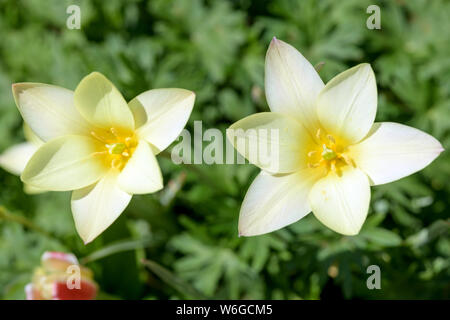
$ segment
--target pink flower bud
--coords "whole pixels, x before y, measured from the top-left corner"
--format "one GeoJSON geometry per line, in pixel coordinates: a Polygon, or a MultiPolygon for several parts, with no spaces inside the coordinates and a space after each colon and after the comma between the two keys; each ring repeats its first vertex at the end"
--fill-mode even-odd
{"type": "Polygon", "coordinates": [[[32,282],[25,287],[25,291],[27,300],[90,300],[95,299],[98,287],[93,278],[93,274],[91,270],[78,264],[77,258],[72,253],[52,252],[46,252],[42,255],[41,262],[41,266],[35,269],[32,282]]]}

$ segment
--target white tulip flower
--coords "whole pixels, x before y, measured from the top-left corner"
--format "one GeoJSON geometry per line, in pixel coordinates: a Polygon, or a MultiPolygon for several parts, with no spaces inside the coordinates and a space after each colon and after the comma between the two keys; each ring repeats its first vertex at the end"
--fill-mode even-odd
{"type": "Polygon", "coordinates": [[[241,206],[239,222],[239,234],[245,236],[264,234],[284,227],[297,221],[312,211],[318,220],[333,231],[346,235],[358,234],[367,216],[370,199],[370,186],[385,184],[417,172],[432,162],[443,150],[441,144],[433,137],[417,129],[397,123],[388,122],[374,123],[377,106],[377,90],[375,76],[369,64],[361,64],[339,74],[325,85],[312,65],[293,46],[274,38],[267,52],[265,66],[265,87],[267,100],[271,111],[251,115],[233,124],[228,133],[228,137],[237,150],[252,163],[263,169],[250,186],[241,206]],[[256,129],[278,129],[278,141],[266,139],[262,142],[278,145],[276,154],[269,154],[269,162],[262,163],[248,153],[255,148],[248,147],[248,142],[255,137],[256,129]],[[232,134],[238,129],[242,134],[232,134]]]}
{"type": "Polygon", "coordinates": [[[99,72],[92,72],[81,81],[74,92],[57,86],[37,83],[18,83],[13,85],[13,93],[18,108],[25,122],[44,143],[34,154],[26,165],[21,177],[23,182],[33,187],[51,191],[73,191],[71,205],[77,231],[85,243],[89,243],[113,223],[129,204],[133,194],[142,194],[153,193],[163,188],[163,182],[161,172],[155,156],[177,138],[187,122],[193,107],[195,96],[193,92],[183,89],[155,89],[144,92],[127,103],[115,86],[99,72]]]}

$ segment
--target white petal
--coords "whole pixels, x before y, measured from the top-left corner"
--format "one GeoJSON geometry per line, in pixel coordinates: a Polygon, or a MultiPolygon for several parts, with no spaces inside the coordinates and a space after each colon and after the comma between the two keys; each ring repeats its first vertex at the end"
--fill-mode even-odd
{"type": "Polygon", "coordinates": [[[24,192],[31,195],[43,193],[47,192],[47,190],[42,190],[44,189],[37,188],[27,184],[24,184],[23,187],[24,192]]]}
{"type": "Polygon", "coordinates": [[[311,211],[307,198],[310,190],[314,183],[324,173],[316,169],[304,169],[292,174],[275,176],[262,171],[253,182],[247,192],[241,207],[239,221],[239,234],[245,236],[252,236],[266,233],[274,231],[293,223],[299,220],[311,211]]]}
{"type": "Polygon", "coordinates": [[[38,137],[44,141],[65,135],[78,134],[80,135],[89,134],[89,127],[87,123],[75,108],[73,96],[73,91],[60,87],[38,83],[15,83],[12,88],[16,104],[24,120],[38,137]]]}
{"type": "Polygon", "coordinates": [[[144,140],[140,140],[136,149],[119,176],[118,183],[123,190],[131,194],[143,194],[155,192],[163,188],[163,181],[161,172],[156,158],[152,152],[150,145],[144,140]]]}
{"type": "Polygon", "coordinates": [[[378,185],[394,181],[414,173],[422,169],[432,162],[444,149],[440,143],[432,136],[422,131],[411,127],[396,123],[384,122],[374,124],[368,136],[358,144],[350,148],[350,155],[357,165],[359,167],[369,175],[373,185],[378,185]]]}
{"type": "Polygon", "coordinates": [[[126,208],[133,196],[121,190],[117,185],[118,171],[112,170],[95,184],[79,190],[75,190],[72,194],[71,206],[76,228],[80,236],[86,244],[92,241],[114,222],[126,208]]]}
{"type": "Polygon", "coordinates": [[[159,152],[167,148],[179,135],[186,124],[192,111],[195,99],[195,94],[191,91],[183,89],[170,88],[164,89],[155,89],[147,91],[139,95],[129,102],[129,106],[133,113],[138,131],[138,135],[153,145],[159,152]]]}
{"type": "Polygon", "coordinates": [[[36,149],[45,143],[42,141],[31,129],[26,123],[24,123],[23,128],[24,135],[26,140],[36,146],[36,149]]]}
{"type": "Polygon", "coordinates": [[[252,163],[265,170],[272,173],[290,173],[307,166],[307,150],[314,148],[310,136],[297,120],[281,113],[269,112],[264,112],[251,115],[234,123],[227,131],[227,137],[236,150],[252,163]]]}
{"type": "Polygon", "coordinates": [[[361,140],[369,131],[374,121],[377,108],[377,92],[375,76],[369,64],[360,64],[341,73],[328,82],[320,94],[317,101],[317,112],[320,121],[325,130],[329,133],[337,136],[349,143],[355,143],[361,140]]]}
{"type": "Polygon", "coordinates": [[[104,147],[99,142],[86,136],[66,136],[54,139],[46,143],[37,150],[31,158],[24,170],[21,177],[22,181],[32,186],[50,191],[67,191],[82,188],[96,182],[106,173],[108,169],[105,163],[104,155],[96,153],[104,147]]]}
{"type": "Polygon", "coordinates": [[[313,187],[309,195],[309,199],[313,213],[324,225],[336,232],[346,235],[357,235],[366,218],[368,211],[370,199],[370,187],[367,175],[360,170],[347,167],[340,176],[332,172],[325,177],[319,180],[313,187]]]}
{"type": "Polygon", "coordinates": [[[74,96],[75,105],[78,110],[85,119],[92,124],[105,129],[114,128],[119,129],[134,130],[134,119],[132,113],[122,95],[110,81],[103,75],[97,72],[93,72],[82,79],[75,91],[74,96]]]}
{"type": "Polygon", "coordinates": [[[310,132],[314,136],[319,126],[315,108],[315,104],[317,96],[324,86],[323,82],[313,66],[304,58],[300,52],[290,45],[274,38],[270,45],[266,55],[265,68],[265,87],[266,95],[269,106],[272,111],[286,113],[297,117],[310,132]]]}
{"type": "Polygon", "coordinates": [[[4,151],[0,156],[0,166],[9,172],[16,175],[20,175],[23,171],[26,165],[32,156],[38,149],[34,144],[28,142],[24,142],[13,146],[4,151]]]}

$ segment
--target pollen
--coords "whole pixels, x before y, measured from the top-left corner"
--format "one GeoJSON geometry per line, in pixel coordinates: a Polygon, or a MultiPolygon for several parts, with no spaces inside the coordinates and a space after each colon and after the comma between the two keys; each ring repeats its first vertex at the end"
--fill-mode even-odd
{"type": "Polygon", "coordinates": [[[100,129],[91,132],[91,136],[100,141],[103,148],[96,153],[98,154],[105,155],[105,163],[108,167],[120,170],[121,171],[123,169],[137,147],[137,139],[134,133],[116,128],[111,128],[108,130],[104,129],[100,129]]]}
{"type": "Polygon", "coordinates": [[[347,148],[344,144],[339,142],[340,140],[329,134],[325,134],[321,129],[317,129],[316,135],[317,141],[312,148],[307,154],[308,161],[307,166],[310,168],[317,168],[322,167],[326,168],[327,172],[331,171],[335,173],[340,177],[342,173],[342,169],[346,166],[351,166],[355,167],[353,160],[348,155],[347,148]]]}

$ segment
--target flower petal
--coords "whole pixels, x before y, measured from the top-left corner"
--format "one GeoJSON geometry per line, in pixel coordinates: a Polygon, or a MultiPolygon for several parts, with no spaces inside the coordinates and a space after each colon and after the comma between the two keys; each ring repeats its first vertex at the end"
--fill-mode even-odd
{"type": "Polygon", "coordinates": [[[43,300],[43,298],[40,294],[38,288],[36,288],[36,286],[31,283],[29,283],[25,286],[24,291],[25,289],[26,300],[43,300]]]}
{"type": "Polygon", "coordinates": [[[24,123],[23,128],[24,135],[26,140],[36,146],[36,149],[45,143],[42,141],[31,129],[26,123],[24,123]]]}
{"type": "Polygon", "coordinates": [[[300,52],[290,45],[274,38],[270,44],[269,48],[266,55],[265,66],[265,90],[268,103],[272,111],[286,113],[295,116],[307,128],[313,137],[319,125],[316,113],[315,106],[316,98],[324,86],[323,82],[313,66],[304,58],[300,52]]]}
{"type": "Polygon", "coordinates": [[[239,235],[244,236],[253,236],[268,233],[277,230],[295,222],[307,215],[311,210],[310,206],[307,200],[308,194],[315,181],[319,178],[322,173],[320,170],[304,169],[292,174],[276,176],[262,171],[253,182],[247,192],[241,207],[239,221],[239,235]]]}
{"type": "Polygon", "coordinates": [[[70,253],[61,252],[55,251],[46,251],[42,254],[41,258],[41,262],[42,266],[46,269],[59,269],[65,271],[67,271],[65,267],[61,268],[61,265],[65,265],[60,263],[62,262],[71,265],[77,265],[79,264],[78,260],[74,254],[70,253]]]}
{"type": "Polygon", "coordinates": [[[183,89],[170,88],[164,89],[155,89],[147,91],[139,95],[129,102],[129,106],[133,113],[138,130],[138,135],[157,148],[158,152],[167,148],[179,135],[186,124],[192,111],[195,99],[195,94],[191,91],[183,89]]]}
{"type": "Polygon", "coordinates": [[[38,83],[15,83],[12,87],[14,98],[17,106],[24,120],[38,137],[45,141],[58,137],[66,135],[80,135],[89,134],[89,128],[88,124],[75,108],[73,96],[73,91],[60,87],[38,83]]]}
{"type": "Polygon", "coordinates": [[[308,150],[312,143],[310,136],[299,122],[282,113],[268,112],[264,112],[251,115],[236,122],[227,131],[227,137],[236,150],[252,163],[263,169],[273,173],[288,173],[306,167],[307,163],[307,154],[303,150],[308,150]]]}
{"type": "Polygon", "coordinates": [[[67,191],[82,188],[98,181],[108,170],[104,162],[104,156],[95,153],[104,146],[95,140],[86,136],[65,136],[49,141],[37,150],[28,163],[22,175],[22,181],[32,186],[50,191],[67,191]]]}
{"type": "Polygon", "coordinates": [[[110,129],[111,127],[132,130],[134,129],[134,118],[125,100],[121,94],[111,82],[103,75],[97,72],[93,72],[82,79],[75,91],[74,97],[75,105],[78,110],[84,118],[92,124],[102,128],[110,129]]]}
{"type": "Polygon", "coordinates": [[[370,199],[370,187],[367,175],[358,169],[348,168],[342,171],[341,177],[331,171],[326,177],[319,180],[313,187],[309,195],[309,199],[312,210],[317,219],[329,228],[336,232],[346,235],[357,235],[366,218],[368,211],[370,199]]]}
{"type": "Polygon", "coordinates": [[[81,278],[79,282],[80,288],[75,290],[70,288],[67,284],[67,280],[62,282],[61,280],[53,282],[51,290],[52,294],[52,300],[94,300],[97,294],[98,289],[96,284],[92,280],[84,278],[81,278]]]}
{"type": "Polygon", "coordinates": [[[86,244],[92,241],[115,221],[125,209],[131,200],[132,196],[119,188],[117,181],[119,172],[115,170],[111,170],[101,179],[96,184],[77,190],[72,193],[72,198],[71,205],[77,231],[86,244]]]}
{"type": "Polygon", "coordinates": [[[131,194],[143,194],[155,192],[163,188],[163,181],[161,172],[157,160],[153,153],[149,144],[144,140],[140,140],[136,149],[119,176],[118,181],[119,186],[125,191],[131,194]]]}
{"type": "Polygon", "coordinates": [[[9,172],[15,175],[20,175],[23,171],[26,165],[32,156],[38,149],[34,144],[28,142],[24,142],[13,146],[4,151],[0,156],[0,166],[9,172]]]}
{"type": "Polygon", "coordinates": [[[402,124],[386,122],[374,124],[368,136],[358,144],[350,148],[350,155],[360,169],[361,168],[371,178],[373,186],[394,181],[414,173],[424,168],[429,164],[444,150],[440,142],[430,135],[417,129],[402,124]]]}
{"type": "Polygon", "coordinates": [[[30,185],[24,183],[23,188],[23,189],[26,194],[32,195],[39,194],[47,192],[47,190],[42,189],[34,187],[30,185]]]}
{"type": "Polygon", "coordinates": [[[375,77],[372,69],[369,64],[364,63],[356,66],[341,73],[328,82],[320,94],[317,101],[317,113],[321,124],[328,133],[336,135],[344,140],[348,143],[356,143],[366,136],[370,129],[374,121],[377,108],[377,91],[375,77]]]}

